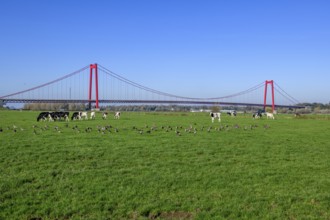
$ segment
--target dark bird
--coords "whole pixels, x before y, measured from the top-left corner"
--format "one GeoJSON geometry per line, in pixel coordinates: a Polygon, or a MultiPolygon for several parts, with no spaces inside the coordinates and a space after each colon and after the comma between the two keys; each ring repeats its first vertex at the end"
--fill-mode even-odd
{"type": "Polygon", "coordinates": [[[264,129],[266,129],[270,128],[270,127],[267,123],[265,126],[264,124],[264,129]]]}
{"type": "Polygon", "coordinates": [[[233,127],[236,129],[239,129],[241,127],[237,124],[236,123],[233,127]]]}

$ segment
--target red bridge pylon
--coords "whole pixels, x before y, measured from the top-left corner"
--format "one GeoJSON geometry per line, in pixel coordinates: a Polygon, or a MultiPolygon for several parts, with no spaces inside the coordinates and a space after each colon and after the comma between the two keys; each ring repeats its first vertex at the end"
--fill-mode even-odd
{"type": "Polygon", "coordinates": [[[273,80],[267,81],[266,79],[265,84],[264,100],[264,110],[266,109],[267,99],[267,88],[269,83],[271,85],[272,101],[272,112],[274,112],[275,108],[274,92],[274,84],[273,80]]]}
{"type": "Polygon", "coordinates": [[[95,102],[95,108],[99,109],[98,89],[98,69],[97,64],[90,64],[90,72],[89,89],[89,107],[91,110],[92,96],[92,84],[93,76],[92,78],[93,72],[94,69],[95,71],[95,102]]]}

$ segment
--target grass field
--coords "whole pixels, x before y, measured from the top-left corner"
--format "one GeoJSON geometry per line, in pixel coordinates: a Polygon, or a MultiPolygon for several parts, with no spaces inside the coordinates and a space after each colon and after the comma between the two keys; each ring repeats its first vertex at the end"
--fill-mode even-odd
{"type": "Polygon", "coordinates": [[[314,115],[304,116],[298,119],[290,115],[277,115],[275,120],[253,120],[249,114],[231,118],[223,113],[221,122],[212,123],[207,113],[139,113],[123,112],[120,120],[115,120],[111,117],[103,121],[99,112],[96,120],[61,122],[36,122],[38,112],[0,111],[0,193],[0,219],[204,219],[330,219],[330,117],[314,115]]]}

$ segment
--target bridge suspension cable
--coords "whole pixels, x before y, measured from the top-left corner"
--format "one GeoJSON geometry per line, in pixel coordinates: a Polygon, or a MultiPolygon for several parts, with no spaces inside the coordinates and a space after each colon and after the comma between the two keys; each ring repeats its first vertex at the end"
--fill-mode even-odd
{"type": "Polygon", "coordinates": [[[6,98],[8,97],[17,95],[31,91],[44,87],[48,86],[55,83],[70,77],[79,73],[87,69],[88,67],[89,69],[89,66],[85,66],[87,67],[84,67],[78,70],[59,78],[54,80],[47,83],[45,83],[41,85],[28,89],[14,93],[0,97],[1,99],[6,98]]]}
{"type": "Polygon", "coordinates": [[[296,104],[301,103],[299,101],[290,95],[284,90],[275,82],[276,87],[275,88],[276,91],[289,101],[293,104],[296,104]]]}
{"type": "Polygon", "coordinates": [[[117,74],[110,70],[100,65],[99,66],[100,70],[106,74],[107,74],[123,82],[131,85],[140,89],[160,95],[166,96],[174,98],[190,100],[218,100],[230,98],[237,96],[243,95],[247,93],[249,93],[260,88],[264,86],[264,82],[259,83],[258,85],[254,86],[249,89],[230,95],[220,97],[202,98],[198,98],[181,96],[175,95],[168,93],[163,92],[153,89],[150,88],[134,82],[125,78],[118,74],[117,74]]]}

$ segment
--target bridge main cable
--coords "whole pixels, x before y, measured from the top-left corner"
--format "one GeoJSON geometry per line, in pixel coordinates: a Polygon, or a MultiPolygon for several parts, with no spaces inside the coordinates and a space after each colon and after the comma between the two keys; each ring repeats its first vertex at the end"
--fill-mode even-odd
{"type": "Polygon", "coordinates": [[[21,94],[27,92],[44,87],[52,84],[67,78],[77,74],[87,69],[88,67],[89,69],[89,66],[85,66],[87,67],[84,67],[72,73],[66,75],[62,77],[47,83],[45,83],[41,85],[28,89],[14,93],[0,97],[0,99],[2,99],[12,96],[21,94]]]}
{"type": "Polygon", "coordinates": [[[169,93],[162,92],[139,84],[125,78],[118,74],[117,74],[110,70],[106,68],[101,65],[98,65],[101,71],[121,81],[129,84],[138,88],[142,89],[146,91],[152,92],[156,94],[170,97],[174,98],[190,100],[218,100],[223,99],[230,98],[248,93],[260,88],[261,87],[264,85],[264,82],[261,82],[261,83],[246,90],[234,94],[221,97],[201,98],[197,98],[174,95],[169,93]]]}

